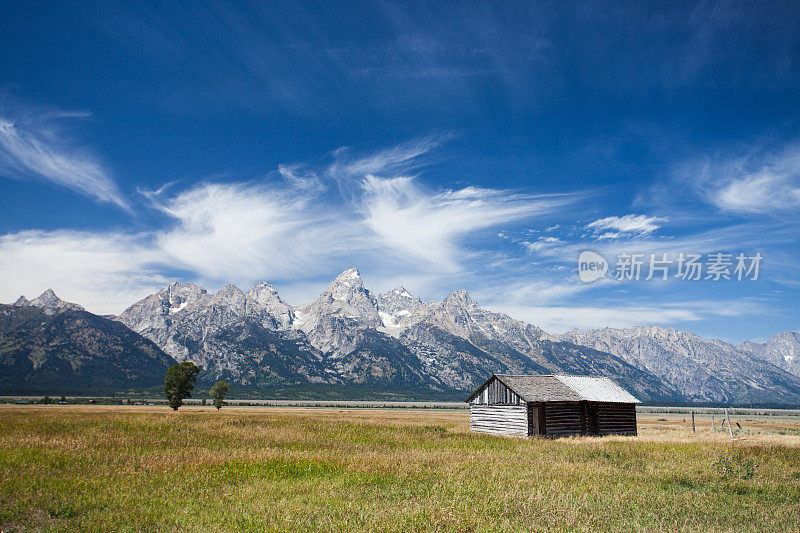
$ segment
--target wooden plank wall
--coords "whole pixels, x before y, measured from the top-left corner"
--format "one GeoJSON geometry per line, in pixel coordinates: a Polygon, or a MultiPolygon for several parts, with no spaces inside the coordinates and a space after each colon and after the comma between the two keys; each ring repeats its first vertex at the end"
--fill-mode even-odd
{"type": "Polygon", "coordinates": [[[581,403],[577,402],[549,402],[545,404],[545,434],[549,437],[559,437],[573,435],[581,435],[582,431],[583,421],[581,403]]]}
{"type": "Polygon", "coordinates": [[[618,434],[627,435],[637,435],[636,416],[635,404],[607,403],[598,403],[598,427],[600,435],[618,434]]]}
{"type": "Polygon", "coordinates": [[[485,388],[469,403],[472,405],[476,404],[489,405],[524,405],[524,403],[518,395],[495,378],[486,384],[485,388]]]}
{"type": "Polygon", "coordinates": [[[470,429],[474,431],[511,436],[519,436],[526,437],[528,434],[528,424],[527,409],[525,405],[518,406],[504,405],[500,405],[486,406],[474,404],[470,406],[470,429]]]}

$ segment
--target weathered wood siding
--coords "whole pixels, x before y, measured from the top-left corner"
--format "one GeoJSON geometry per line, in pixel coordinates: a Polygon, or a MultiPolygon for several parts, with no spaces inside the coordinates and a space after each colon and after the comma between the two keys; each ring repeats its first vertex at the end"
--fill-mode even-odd
{"type": "MultiPolygon", "coordinates": [[[[494,375],[470,397],[470,430],[502,435],[562,437],[576,435],[608,435],[612,434],[637,435],[635,403],[624,403],[598,402],[582,400],[571,400],[568,395],[562,394],[560,400],[527,402],[520,394],[537,396],[541,391],[516,392],[494,375]]],[[[509,380],[516,376],[504,376],[509,380]]],[[[547,388],[546,382],[542,387],[547,388]]]]}
{"type": "Polygon", "coordinates": [[[636,416],[635,404],[611,403],[598,403],[598,429],[600,435],[618,434],[627,435],[637,435],[636,416]]]}
{"type": "Polygon", "coordinates": [[[524,405],[523,400],[513,391],[504,384],[495,378],[488,382],[479,393],[471,400],[470,404],[491,405],[524,405]]]}
{"type": "Polygon", "coordinates": [[[580,402],[549,402],[544,404],[544,419],[545,423],[544,434],[550,437],[557,437],[582,434],[582,411],[580,402]]]}
{"type": "Polygon", "coordinates": [[[470,430],[501,435],[528,437],[528,422],[527,409],[525,405],[516,406],[512,405],[487,405],[471,404],[470,409],[470,430]]]}

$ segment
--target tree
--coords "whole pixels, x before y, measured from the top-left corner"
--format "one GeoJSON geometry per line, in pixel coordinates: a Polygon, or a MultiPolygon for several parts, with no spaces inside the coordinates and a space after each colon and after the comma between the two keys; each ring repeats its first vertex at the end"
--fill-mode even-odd
{"type": "Polygon", "coordinates": [[[168,368],[165,378],[164,394],[168,398],[171,409],[176,410],[182,405],[185,398],[190,398],[200,369],[194,363],[186,361],[172,366],[168,368]]]}
{"type": "Polygon", "coordinates": [[[224,398],[226,394],[231,388],[230,384],[224,381],[218,381],[212,386],[210,390],[210,394],[213,399],[213,405],[219,410],[224,404],[224,398]]]}

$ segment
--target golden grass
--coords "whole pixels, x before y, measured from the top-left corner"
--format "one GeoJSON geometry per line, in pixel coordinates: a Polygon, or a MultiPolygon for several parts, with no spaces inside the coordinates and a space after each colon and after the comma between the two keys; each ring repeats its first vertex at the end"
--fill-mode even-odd
{"type": "Polygon", "coordinates": [[[183,408],[176,414],[164,407],[1,406],[0,411],[0,530],[151,531],[299,531],[508,531],[545,530],[800,530],[800,421],[755,417],[740,420],[746,440],[731,441],[724,432],[710,432],[710,417],[697,419],[698,433],[692,433],[688,415],[640,415],[640,436],[549,440],[510,439],[469,433],[466,411],[272,408],[183,408]]]}

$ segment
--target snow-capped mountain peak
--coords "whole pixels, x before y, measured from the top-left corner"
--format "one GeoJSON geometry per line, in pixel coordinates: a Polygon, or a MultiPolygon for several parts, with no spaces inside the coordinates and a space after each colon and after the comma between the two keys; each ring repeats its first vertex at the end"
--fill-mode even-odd
{"type": "Polygon", "coordinates": [[[240,288],[233,284],[228,284],[212,295],[212,300],[214,303],[225,304],[235,304],[244,300],[245,296],[244,292],[240,288]]]}
{"type": "Polygon", "coordinates": [[[277,296],[278,292],[276,288],[268,282],[264,281],[258,281],[248,292],[248,294],[268,294],[273,296],[277,296]]]}
{"type": "Polygon", "coordinates": [[[475,306],[475,304],[468,293],[465,289],[460,289],[448,295],[445,299],[443,303],[452,306],[458,306],[466,309],[467,308],[475,306]]]}
{"type": "Polygon", "coordinates": [[[363,281],[357,268],[351,268],[343,272],[332,281],[326,293],[332,298],[336,300],[346,300],[350,298],[353,293],[358,292],[365,294],[370,293],[364,287],[363,281]]]}
{"type": "Polygon", "coordinates": [[[319,329],[316,333],[310,333],[322,322],[327,323],[323,329],[331,329],[329,323],[331,319],[345,319],[353,321],[364,327],[378,328],[382,323],[378,314],[377,301],[370,291],[364,287],[359,271],[354,267],[343,272],[330,283],[328,289],[312,302],[295,309],[299,320],[297,326],[310,335],[313,343],[317,345],[327,345],[327,335],[323,335],[319,329]]]}
{"type": "Polygon", "coordinates": [[[348,280],[358,280],[358,282],[362,282],[361,281],[360,271],[356,267],[347,269],[337,276],[334,281],[344,282],[348,280]]]}
{"type": "Polygon", "coordinates": [[[409,327],[423,319],[429,312],[429,308],[420,299],[415,297],[401,285],[395,289],[378,296],[378,309],[384,328],[380,330],[393,336],[397,336],[409,327]]]}
{"type": "Polygon", "coordinates": [[[180,283],[174,282],[167,286],[154,296],[152,304],[157,307],[160,307],[160,313],[171,315],[182,311],[188,307],[191,303],[195,303],[208,294],[206,290],[192,283],[180,283]]]}
{"type": "Polygon", "coordinates": [[[785,398],[800,398],[800,379],[776,367],[790,367],[800,359],[800,334],[782,334],[774,339],[775,367],[752,353],[765,350],[764,344],[751,343],[739,347],[674,329],[648,325],[625,329],[607,329],[551,336],[532,325],[483,308],[464,290],[455,291],[439,302],[426,304],[401,286],[382,294],[374,294],[365,287],[357,268],[345,270],[312,302],[295,308],[282,300],[274,286],[262,281],[244,293],[232,284],[212,294],[193,284],[173,284],[133,305],[116,319],[149,338],[178,360],[191,360],[208,370],[248,383],[258,375],[270,382],[280,373],[293,372],[291,380],[308,380],[313,383],[364,383],[372,380],[429,378],[434,385],[468,389],[484,379],[487,372],[500,371],[515,373],[552,372],[603,374],[620,379],[634,390],[657,396],[725,402],[748,401],[772,402],[785,398]]]}
{"type": "Polygon", "coordinates": [[[392,294],[403,297],[408,298],[413,298],[413,296],[401,285],[391,291],[392,294]]]}

